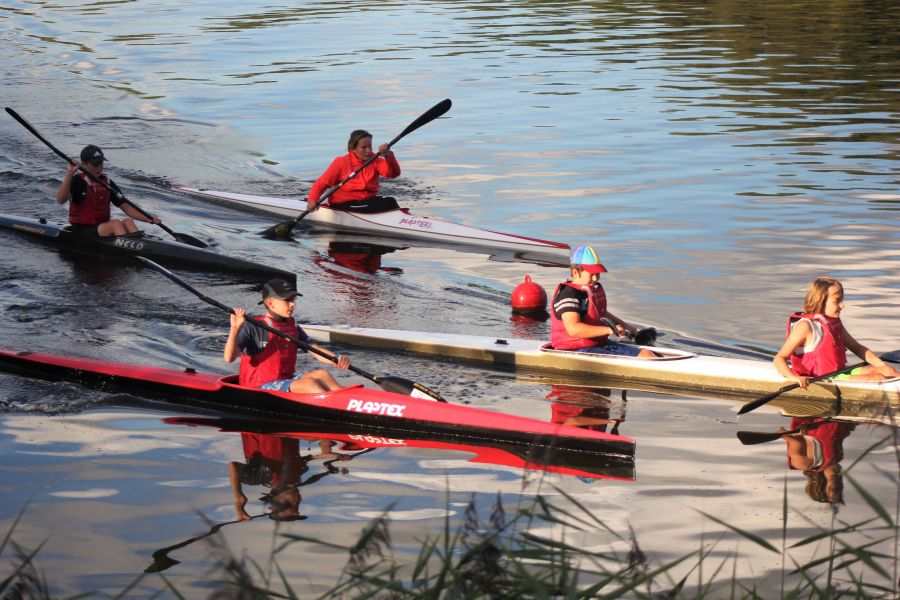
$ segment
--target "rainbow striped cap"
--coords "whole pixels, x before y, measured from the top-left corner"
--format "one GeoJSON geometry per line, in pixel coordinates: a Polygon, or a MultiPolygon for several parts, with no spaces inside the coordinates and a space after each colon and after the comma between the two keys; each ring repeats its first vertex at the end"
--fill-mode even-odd
{"type": "Polygon", "coordinates": [[[608,271],[601,262],[598,255],[591,246],[584,245],[576,248],[574,251],[570,262],[571,266],[578,266],[590,273],[603,273],[608,271]]]}

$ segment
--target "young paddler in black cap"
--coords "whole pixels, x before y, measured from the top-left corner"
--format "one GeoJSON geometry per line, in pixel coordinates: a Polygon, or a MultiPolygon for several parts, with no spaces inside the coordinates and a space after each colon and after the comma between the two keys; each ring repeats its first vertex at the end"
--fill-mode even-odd
{"type": "Polygon", "coordinates": [[[72,231],[89,236],[102,237],[123,235],[140,231],[133,220],[157,224],[161,223],[157,216],[146,217],[120,195],[112,192],[95,178],[118,192],[118,186],[103,173],[105,158],[103,151],[96,145],[88,145],[80,152],[81,163],[71,162],[57,193],[56,199],[59,204],[69,203],[69,219],[72,231]],[[122,220],[111,219],[110,203],[118,207],[130,217],[122,220]],[[79,167],[90,174],[79,172],[79,167]]]}
{"type": "MultiPolygon", "coordinates": [[[[343,388],[326,369],[316,369],[297,378],[294,376],[298,350],[302,351],[297,345],[247,322],[248,318],[243,308],[234,308],[229,335],[225,345],[223,356],[225,361],[231,363],[240,355],[239,384],[248,386],[299,393],[319,393],[343,388]]],[[[295,298],[301,295],[292,284],[282,279],[272,279],[263,286],[261,303],[266,307],[266,314],[259,317],[249,317],[250,320],[258,320],[286,334],[297,338],[335,357],[337,368],[346,369],[350,366],[349,360],[312,343],[309,337],[296,323],[292,315],[295,307],[295,298]]],[[[333,361],[310,352],[313,358],[325,364],[334,365],[333,361]]]]}

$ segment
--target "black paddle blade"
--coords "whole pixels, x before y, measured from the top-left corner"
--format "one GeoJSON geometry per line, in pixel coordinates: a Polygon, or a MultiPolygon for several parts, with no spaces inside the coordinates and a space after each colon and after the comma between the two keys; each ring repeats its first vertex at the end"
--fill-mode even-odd
{"type": "Polygon", "coordinates": [[[889,362],[896,363],[900,363],[900,350],[894,350],[880,355],[883,360],[889,362]]]}
{"type": "Polygon", "coordinates": [[[154,552],[153,558],[154,562],[144,570],[144,573],[156,573],[161,572],[170,568],[173,566],[180,564],[180,561],[173,559],[163,552],[158,558],[154,552]]]}
{"type": "Polygon", "coordinates": [[[207,248],[208,244],[197,238],[188,234],[178,232],[174,232],[174,235],[177,240],[183,243],[199,248],[207,248]]]}
{"type": "Polygon", "coordinates": [[[434,106],[420,116],[409,125],[395,138],[389,143],[392,145],[408,134],[438,118],[448,112],[452,105],[451,99],[445,99],[434,106]]]}
{"type": "Polygon", "coordinates": [[[791,431],[775,432],[776,433],[764,432],[742,431],[738,431],[736,435],[740,442],[745,445],[754,445],[776,440],[784,436],[792,433],[791,431]]]}
{"type": "Polygon", "coordinates": [[[639,330],[635,336],[634,341],[635,344],[643,346],[653,346],[656,342],[658,333],[654,327],[650,327],[639,330]]]}
{"type": "Polygon", "coordinates": [[[800,386],[796,384],[792,384],[791,386],[787,386],[751,402],[744,404],[739,410],[737,414],[741,415],[754,410],[767,403],[785,392],[800,386]]]}
{"type": "Polygon", "coordinates": [[[391,376],[376,377],[376,382],[386,391],[446,403],[447,401],[438,393],[421,384],[404,378],[391,376]]]}
{"type": "MultiPolygon", "coordinates": [[[[276,240],[290,240],[292,231],[300,219],[293,220],[279,223],[261,232],[260,235],[269,239],[276,240]]],[[[309,211],[305,211],[304,215],[309,211]]]]}

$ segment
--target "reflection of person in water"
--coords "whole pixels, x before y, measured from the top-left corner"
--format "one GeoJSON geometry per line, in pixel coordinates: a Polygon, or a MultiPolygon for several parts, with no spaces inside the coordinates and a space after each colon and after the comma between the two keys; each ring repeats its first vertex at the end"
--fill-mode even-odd
{"type": "Polygon", "coordinates": [[[301,456],[298,438],[283,437],[269,434],[241,433],[246,463],[234,462],[229,463],[229,471],[237,520],[248,521],[252,518],[246,511],[247,498],[243,490],[243,485],[260,485],[270,488],[260,499],[267,505],[269,519],[281,521],[297,520],[307,518],[299,515],[299,508],[302,497],[299,490],[300,486],[310,484],[331,473],[339,471],[330,463],[350,460],[352,455],[335,452],[333,448],[334,442],[329,440],[319,440],[320,452],[301,456]],[[325,460],[326,470],[301,481],[302,476],[309,470],[309,463],[317,458],[325,460]]]}
{"type": "Polygon", "coordinates": [[[356,242],[330,242],[328,246],[328,253],[335,263],[351,270],[363,273],[373,274],[380,270],[387,272],[402,272],[402,269],[394,267],[382,267],[381,257],[385,254],[395,251],[397,248],[372,244],[356,242]]]}
{"type": "Polygon", "coordinates": [[[618,426],[625,418],[623,404],[621,417],[617,418],[610,418],[611,406],[611,389],[559,385],[554,385],[546,398],[553,401],[551,405],[551,422],[563,425],[579,427],[606,433],[608,425],[613,425],[609,433],[618,434],[618,426]]]}
{"type": "Polygon", "coordinates": [[[843,481],[840,463],[843,457],[843,441],[855,428],[854,424],[819,418],[802,417],[791,419],[790,431],[799,430],[795,433],[783,436],[786,443],[789,469],[802,470],[807,479],[806,492],[810,498],[818,502],[826,502],[835,506],[843,503],[843,481]]]}

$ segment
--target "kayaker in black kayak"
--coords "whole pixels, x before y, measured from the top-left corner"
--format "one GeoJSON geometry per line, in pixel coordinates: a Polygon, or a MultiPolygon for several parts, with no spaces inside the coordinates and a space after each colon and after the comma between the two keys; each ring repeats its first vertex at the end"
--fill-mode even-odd
{"type": "MultiPolygon", "coordinates": [[[[394,198],[378,196],[380,177],[392,179],[400,175],[401,170],[395,155],[388,144],[383,144],[377,149],[382,155],[364,168],[354,177],[334,192],[327,200],[328,207],[358,212],[378,212],[400,208],[394,198]]],[[[334,159],[330,166],[313,184],[308,197],[308,211],[315,211],[319,200],[326,191],[339,183],[375,154],[372,149],[372,135],[364,130],[356,130],[351,133],[348,143],[348,153],[334,159]]]]}
{"type": "MultiPolygon", "coordinates": [[[[224,360],[230,364],[240,355],[239,381],[241,385],[294,393],[319,393],[343,388],[328,371],[319,368],[294,379],[298,349],[296,345],[261,328],[248,323],[245,308],[234,308],[229,335],[223,353],[224,360]]],[[[351,365],[346,357],[334,354],[313,343],[308,336],[296,323],[292,316],[295,306],[295,298],[301,295],[292,284],[282,279],[272,279],[263,286],[261,303],[266,307],[266,314],[260,317],[250,317],[251,322],[257,320],[329,354],[335,359],[337,368],[346,369],[351,365]]],[[[328,358],[311,353],[316,360],[331,365],[336,364],[328,358]]]]}
{"type": "Polygon", "coordinates": [[[609,339],[609,335],[637,334],[637,328],[608,311],[606,294],[598,279],[600,273],[608,272],[591,246],[580,246],[573,252],[570,264],[571,279],[558,285],[552,296],[551,315],[551,343],[554,349],[592,353],[653,358],[655,354],[649,350],[632,345],[621,344],[609,339]]]}
{"type": "Polygon", "coordinates": [[[57,203],[62,204],[69,201],[69,221],[73,232],[97,237],[116,236],[139,232],[134,220],[156,224],[160,223],[159,217],[154,216],[146,217],[118,194],[112,192],[85,173],[79,171],[79,167],[105,183],[116,192],[120,192],[118,186],[103,173],[105,157],[101,149],[94,145],[88,145],[80,152],[81,163],[70,163],[56,196],[57,203]],[[114,204],[130,217],[122,220],[111,219],[110,203],[114,204]]]}

